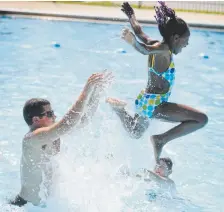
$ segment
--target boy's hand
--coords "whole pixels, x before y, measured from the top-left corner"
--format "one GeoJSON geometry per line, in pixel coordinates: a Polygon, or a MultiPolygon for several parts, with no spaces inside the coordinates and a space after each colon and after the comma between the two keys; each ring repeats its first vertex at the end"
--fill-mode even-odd
{"type": "Polygon", "coordinates": [[[91,75],[88,79],[86,84],[84,88],[84,91],[88,93],[92,91],[92,89],[97,85],[101,83],[99,82],[101,82],[103,78],[103,74],[101,73],[95,73],[91,75]]]}
{"type": "Polygon", "coordinates": [[[88,93],[92,91],[95,87],[103,87],[107,84],[110,83],[113,78],[112,73],[110,72],[104,72],[102,73],[96,73],[91,75],[88,80],[84,88],[84,91],[88,93]]]}
{"type": "Polygon", "coordinates": [[[97,88],[101,88],[102,90],[109,86],[111,84],[114,77],[112,74],[112,72],[107,71],[109,70],[104,70],[103,73],[102,77],[102,81],[96,85],[97,88]]]}

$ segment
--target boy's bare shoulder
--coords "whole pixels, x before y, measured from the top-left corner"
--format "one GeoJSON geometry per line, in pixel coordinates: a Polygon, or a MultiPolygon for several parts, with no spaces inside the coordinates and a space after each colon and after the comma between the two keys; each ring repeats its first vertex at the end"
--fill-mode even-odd
{"type": "Polygon", "coordinates": [[[171,184],[175,185],[175,183],[172,179],[168,178],[170,184],[171,184]]]}
{"type": "Polygon", "coordinates": [[[22,140],[23,144],[26,144],[31,143],[33,135],[33,133],[31,132],[27,132],[29,133],[25,134],[22,140]]]}
{"type": "Polygon", "coordinates": [[[32,138],[32,134],[34,133],[31,132],[29,132],[25,134],[23,138],[23,140],[29,139],[32,138]]]}

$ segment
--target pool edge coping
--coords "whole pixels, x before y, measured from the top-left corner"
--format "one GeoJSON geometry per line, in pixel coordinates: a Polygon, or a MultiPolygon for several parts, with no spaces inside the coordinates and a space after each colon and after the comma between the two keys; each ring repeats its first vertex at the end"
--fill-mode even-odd
{"type": "MultiPolygon", "coordinates": [[[[106,21],[115,22],[128,22],[128,19],[126,18],[114,17],[98,16],[82,15],[71,14],[59,13],[45,12],[24,10],[24,11],[16,9],[0,9],[0,15],[2,16],[6,16],[21,15],[29,17],[30,16],[39,17],[44,17],[61,18],[65,18],[77,20],[77,19],[82,20],[102,21],[108,22],[106,21]]],[[[190,27],[203,29],[209,29],[224,30],[224,23],[223,25],[217,24],[212,24],[198,23],[188,22],[188,24],[190,27]]],[[[139,19],[138,22],[144,24],[157,25],[156,21],[154,20],[139,19]]]]}

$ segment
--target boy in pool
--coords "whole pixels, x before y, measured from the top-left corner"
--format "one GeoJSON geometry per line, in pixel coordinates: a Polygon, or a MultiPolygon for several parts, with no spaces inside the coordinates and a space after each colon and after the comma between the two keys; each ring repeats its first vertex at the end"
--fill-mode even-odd
{"type": "Polygon", "coordinates": [[[169,102],[169,98],[174,83],[175,75],[175,67],[173,58],[173,54],[179,54],[188,44],[190,33],[189,27],[184,20],[175,15],[175,11],[167,7],[164,2],[159,2],[160,6],[155,8],[156,14],[156,19],[160,33],[163,38],[161,42],[150,39],[142,30],[135,17],[134,11],[128,3],[124,3],[122,6],[122,10],[128,17],[132,27],[136,35],[143,43],[138,42],[134,34],[128,29],[123,30],[122,38],[128,43],[133,46],[136,50],[145,55],[149,55],[148,62],[148,80],[146,88],[140,92],[135,101],[136,111],[137,111],[134,117],[128,114],[125,109],[126,103],[114,98],[108,98],[106,103],[109,103],[120,119],[125,129],[132,137],[137,139],[141,137],[148,127],[150,118],[154,118],[172,122],[181,123],[164,133],[151,136],[151,140],[154,150],[155,159],[158,163],[162,150],[163,146],[172,140],[188,134],[197,130],[205,126],[208,121],[207,115],[195,109],[185,105],[169,102]]]}
{"type": "Polygon", "coordinates": [[[150,171],[151,170],[144,169],[142,173],[137,174],[136,177],[142,178],[146,181],[155,181],[160,187],[168,189],[175,189],[175,185],[174,181],[169,178],[169,174],[170,176],[172,172],[172,168],[173,164],[170,158],[160,158],[154,169],[154,172],[150,171]]]}
{"type": "Polygon", "coordinates": [[[151,182],[152,181],[156,183],[159,187],[160,188],[164,190],[174,191],[177,189],[173,180],[169,178],[172,172],[172,168],[173,164],[170,158],[160,158],[154,169],[154,172],[147,169],[142,169],[136,174],[131,174],[130,170],[126,166],[122,166],[119,168],[119,172],[123,175],[135,177],[142,179],[147,182],[151,182]]]}
{"type": "Polygon", "coordinates": [[[53,168],[50,160],[60,151],[60,137],[69,132],[71,130],[86,125],[95,113],[99,103],[100,95],[106,85],[112,78],[111,73],[105,72],[103,73],[98,73],[91,75],[86,84],[78,99],[60,121],[56,122],[56,117],[49,101],[44,99],[40,99],[36,98],[28,100],[25,104],[23,110],[23,116],[30,129],[28,133],[24,136],[22,148],[21,169],[21,189],[19,194],[10,204],[21,206],[25,205],[28,201],[35,205],[40,205],[42,199],[39,194],[41,185],[43,185],[45,190],[47,190],[47,197],[49,194],[52,181],[53,168]]]}

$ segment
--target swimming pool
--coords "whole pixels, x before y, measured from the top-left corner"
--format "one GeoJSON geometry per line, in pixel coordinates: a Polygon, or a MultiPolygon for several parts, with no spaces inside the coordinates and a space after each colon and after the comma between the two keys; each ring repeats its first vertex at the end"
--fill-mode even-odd
{"type": "MultiPolygon", "coordinates": [[[[129,164],[133,170],[146,167],[150,168],[154,166],[152,151],[148,138],[150,134],[157,133],[169,128],[171,124],[153,121],[150,128],[144,137],[139,140],[133,140],[128,137],[117,118],[112,112],[109,107],[102,102],[92,124],[80,132],[76,132],[64,138],[62,152],[58,159],[61,166],[60,178],[54,195],[49,200],[48,207],[44,209],[34,208],[30,205],[24,208],[15,208],[10,210],[9,206],[5,205],[6,199],[15,196],[20,189],[19,166],[21,151],[21,139],[28,129],[22,117],[22,108],[25,101],[33,97],[41,97],[50,99],[59,119],[63,115],[76,98],[89,75],[94,72],[101,71],[106,68],[112,70],[115,76],[115,82],[108,92],[107,96],[114,96],[128,101],[131,111],[133,107],[133,101],[140,90],[145,86],[147,73],[147,57],[139,54],[119,38],[122,27],[128,24],[98,24],[82,22],[65,22],[27,19],[14,19],[2,18],[0,25],[0,42],[1,46],[0,55],[1,116],[0,121],[1,130],[0,143],[0,203],[1,211],[111,211],[115,212],[126,211],[221,211],[224,206],[223,201],[223,181],[224,159],[222,138],[224,134],[223,128],[224,120],[223,109],[224,105],[223,68],[224,43],[223,38],[224,33],[204,30],[193,30],[189,46],[179,55],[175,57],[177,72],[177,78],[170,101],[191,105],[207,113],[209,117],[209,125],[195,133],[176,140],[167,145],[164,150],[164,155],[172,157],[174,164],[174,170],[172,176],[182,199],[166,199],[150,202],[146,200],[142,186],[137,181],[118,179],[114,176],[117,168],[122,163],[129,164]],[[208,60],[198,55],[202,53],[209,55],[208,60]],[[104,157],[112,153],[114,157],[109,160],[104,157]],[[54,47],[54,42],[60,43],[60,48],[54,47]]],[[[156,27],[144,27],[145,31],[154,38],[161,38],[156,27]]]]}

